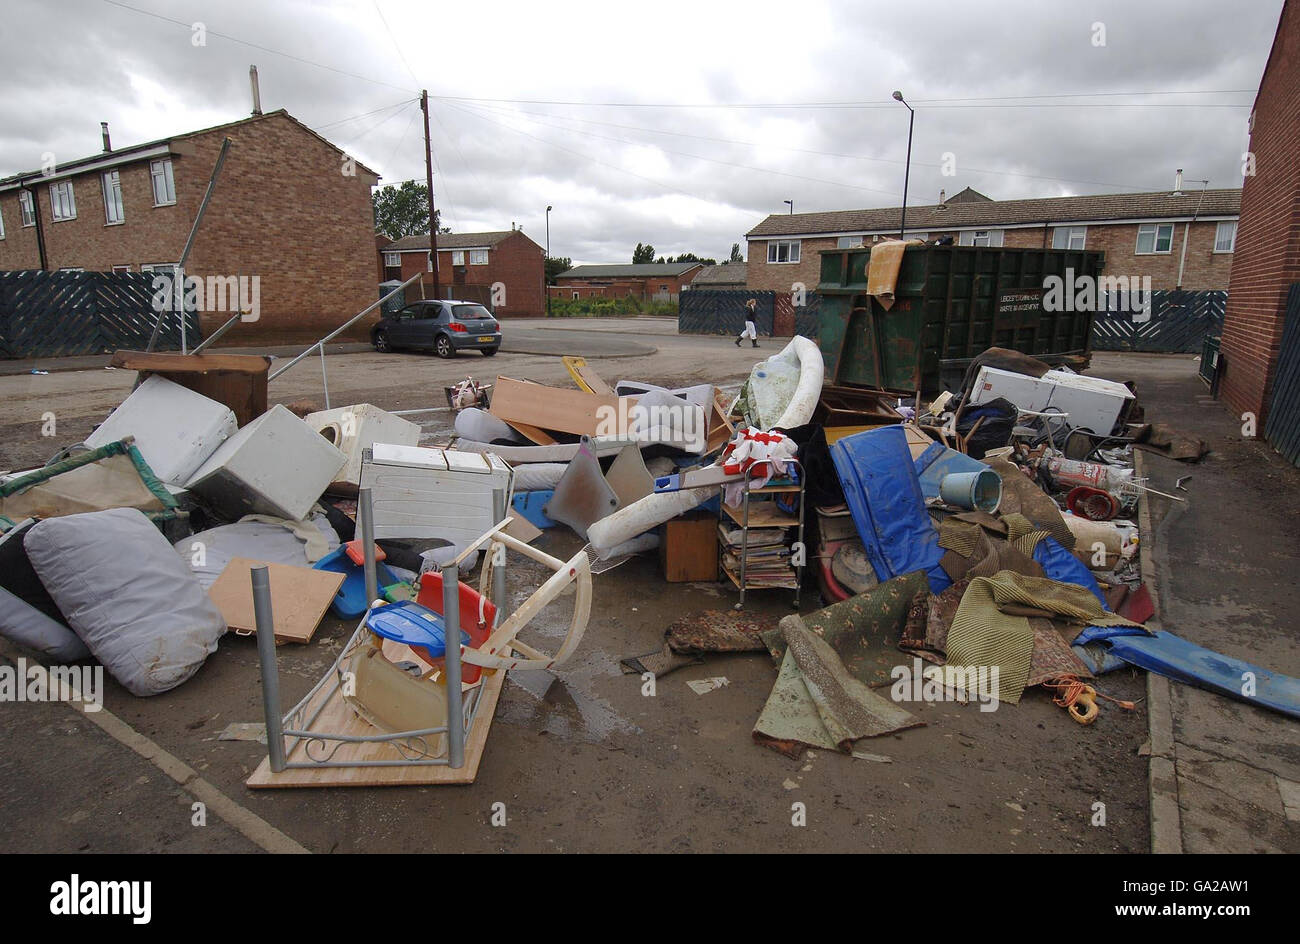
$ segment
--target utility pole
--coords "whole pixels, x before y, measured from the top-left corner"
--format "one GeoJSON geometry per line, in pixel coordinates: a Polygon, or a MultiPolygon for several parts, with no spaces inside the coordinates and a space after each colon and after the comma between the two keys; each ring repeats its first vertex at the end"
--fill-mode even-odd
{"type": "Polygon", "coordinates": [[[437,249],[437,231],[434,198],[428,96],[426,89],[421,91],[421,107],[424,117],[424,131],[426,150],[426,179],[428,191],[428,206],[430,237],[430,258],[432,266],[434,298],[441,297],[437,249]]]}

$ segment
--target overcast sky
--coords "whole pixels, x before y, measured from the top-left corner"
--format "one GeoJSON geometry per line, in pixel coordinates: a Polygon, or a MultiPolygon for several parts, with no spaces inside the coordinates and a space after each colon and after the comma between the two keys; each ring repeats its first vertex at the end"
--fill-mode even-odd
{"type": "Polygon", "coordinates": [[[99,152],[99,121],[109,121],[115,147],[234,120],[250,113],[247,66],[258,65],[264,110],[284,108],[391,181],[425,177],[418,89],[429,88],[434,112],[435,188],[444,223],[457,232],[507,229],[513,221],[544,245],[546,205],[551,204],[551,253],[581,262],[628,262],[636,242],[651,242],[662,256],[687,251],[720,258],[768,213],[818,211],[900,204],[909,112],[889,96],[898,88],[917,110],[908,203],[922,205],[968,185],[996,199],[1172,188],[1175,167],[1213,187],[1240,187],[1246,123],[1280,13],[1281,0],[1145,0],[1046,2],[819,3],[813,0],[652,3],[335,2],[222,0],[4,0],[4,93],[0,98],[0,176],[39,166],[46,151],[65,161],[99,152]],[[195,45],[195,23],[206,28],[206,44],[195,45]],[[947,154],[957,173],[942,174],[947,154]]]}

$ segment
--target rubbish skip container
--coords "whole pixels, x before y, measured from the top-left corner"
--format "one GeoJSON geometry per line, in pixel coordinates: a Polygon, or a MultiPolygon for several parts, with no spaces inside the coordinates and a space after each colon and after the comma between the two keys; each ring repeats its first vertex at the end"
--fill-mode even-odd
{"type": "Polygon", "coordinates": [[[820,283],[820,346],[826,362],[826,384],[869,388],[904,393],[956,390],[969,361],[991,346],[1015,349],[1054,364],[1066,363],[1078,370],[1087,365],[1099,277],[1105,253],[1075,250],[919,245],[905,249],[895,290],[895,303],[888,311],[866,292],[871,247],[822,252],[820,283]]]}

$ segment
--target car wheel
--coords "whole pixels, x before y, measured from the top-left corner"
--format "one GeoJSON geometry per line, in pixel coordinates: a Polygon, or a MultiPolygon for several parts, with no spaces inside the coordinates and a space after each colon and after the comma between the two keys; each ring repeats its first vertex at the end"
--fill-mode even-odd
{"type": "Polygon", "coordinates": [[[435,344],[435,353],[442,358],[450,358],[455,356],[455,350],[449,338],[445,335],[440,334],[436,339],[435,344]]]}
{"type": "Polygon", "coordinates": [[[494,356],[497,353],[498,349],[497,347],[482,349],[483,356],[488,357],[494,356]]]}
{"type": "Polygon", "coordinates": [[[387,353],[391,351],[391,347],[389,343],[387,333],[383,330],[376,332],[372,340],[373,345],[376,351],[382,353],[387,353]]]}

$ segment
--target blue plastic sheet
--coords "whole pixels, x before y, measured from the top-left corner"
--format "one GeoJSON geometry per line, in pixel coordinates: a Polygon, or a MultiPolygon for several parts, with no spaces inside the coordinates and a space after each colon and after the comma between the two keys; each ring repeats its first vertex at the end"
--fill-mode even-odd
{"type": "Polygon", "coordinates": [[[1107,655],[1171,679],[1203,688],[1295,717],[1300,719],[1300,680],[1210,650],[1163,631],[1149,633],[1130,627],[1089,627],[1074,640],[1076,647],[1099,642],[1106,647],[1107,655]]]}
{"type": "Polygon", "coordinates": [[[901,426],[888,426],[859,433],[840,439],[831,446],[830,451],[852,518],[874,571],[881,582],[918,570],[926,571],[932,593],[939,594],[951,584],[951,580],[938,564],[944,553],[938,544],[938,533],[927,512],[916,468],[912,460],[905,433],[901,426]]]}

